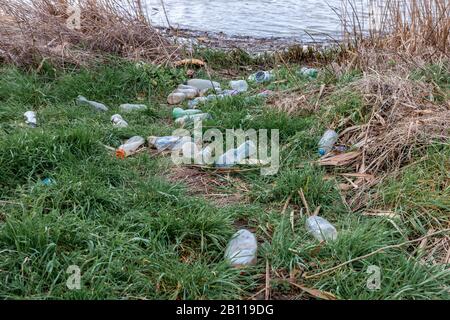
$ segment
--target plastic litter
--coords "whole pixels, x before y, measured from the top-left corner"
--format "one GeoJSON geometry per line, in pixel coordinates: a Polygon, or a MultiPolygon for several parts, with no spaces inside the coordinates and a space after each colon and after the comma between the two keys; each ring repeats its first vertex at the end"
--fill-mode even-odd
{"type": "Polygon", "coordinates": [[[148,136],[148,141],[149,145],[155,148],[159,151],[174,151],[181,150],[183,146],[186,142],[192,142],[192,138],[188,136],[165,136],[161,137],[151,136],[149,138],[148,136]]]}
{"type": "Polygon", "coordinates": [[[205,91],[211,89],[215,89],[216,91],[220,91],[221,89],[220,84],[217,82],[209,80],[203,79],[191,79],[187,81],[187,85],[190,86],[194,87],[201,91],[205,91]]]}
{"type": "Polygon", "coordinates": [[[128,123],[124,120],[120,114],[114,114],[111,118],[111,122],[112,122],[114,126],[123,128],[128,126],[128,123]]]}
{"type": "Polygon", "coordinates": [[[299,74],[312,78],[316,78],[318,74],[318,70],[313,68],[303,67],[302,67],[299,72],[299,74]]]}
{"type": "Polygon", "coordinates": [[[31,127],[35,128],[37,125],[37,117],[35,112],[33,111],[28,111],[24,113],[25,120],[26,124],[27,124],[31,127]]]}
{"type": "Polygon", "coordinates": [[[336,240],[337,236],[337,231],[334,226],[325,219],[319,216],[310,216],[306,221],[306,229],[319,241],[325,241],[336,240]]]}
{"type": "Polygon", "coordinates": [[[248,89],[248,83],[244,80],[238,80],[234,81],[230,81],[229,84],[232,89],[237,91],[240,92],[246,92],[248,89]]]}
{"type": "Polygon", "coordinates": [[[327,130],[326,130],[324,134],[320,140],[318,146],[319,144],[319,148],[318,150],[319,154],[323,156],[324,155],[331,151],[338,138],[338,134],[333,130],[329,129],[327,130]]]}
{"type": "Polygon", "coordinates": [[[232,266],[237,267],[255,265],[257,261],[257,242],[256,238],[253,233],[245,229],[240,229],[234,234],[227,247],[225,253],[225,258],[230,262],[232,266]]]}
{"type": "Polygon", "coordinates": [[[186,96],[184,93],[180,92],[173,92],[168,96],[167,100],[168,104],[173,105],[179,104],[183,102],[186,98],[186,96]]]}
{"type": "Polygon", "coordinates": [[[185,110],[181,108],[177,107],[175,109],[174,107],[172,114],[173,114],[173,118],[176,119],[185,116],[191,115],[198,114],[202,113],[202,111],[198,109],[191,109],[185,110]]]}
{"type": "Polygon", "coordinates": [[[116,150],[116,156],[119,158],[123,158],[127,157],[132,154],[140,147],[145,143],[145,139],[143,137],[139,136],[135,136],[129,139],[116,150]]]}
{"type": "Polygon", "coordinates": [[[192,100],[188,101],[188,107],[191,109],[195,109],[196,106],[200,104],[204,103],[209,100],[208,99],[207,97],[198,97],[192,100]]]}
{"type": "Polygon", "coordinates": [[[99,111],[108,111],[108,109],[104,104],[97,102],[88,100],[88,99],[81,95],[76,98],[76,102],[80,105],[83,105],[90,106],[99,111]]]}
{"type": "Polygon", "coordinates": [[[215,166],[224,168],[231,167],[242,162],[242,160],[251,156],[255,154],[257,150],[256,145],[250,140],[248,140],[235,149],[231,149],[226,152],[222,155],[216,160],[215,166]]]}
{"type": "Polygon", "coordinates": [[[44,178],[46,179],[41,180],[41,184],[45,186],[50,186],[56,184],[56,183],[53,179],[49,178],[44,178]]]}
{"type": "Polygon", "coordinates": [[[140,111],[148,109],[147,108],[147,106],[143,104],[121,104],[119,107],[120,110],[124,112],[140,111]]]}
{"type": "Polygon", "coordinates": [[[259,83],[268,82],[272,80],[273,78],[274,77],[272,72],[270,71],[259,71],[249,76],[248,80],[253,81],[259,83]]]}
{"type": "Polygon", "coordinates": [[[193,123],[194,121],[198,121],[207,120],[212,118],[210,114],[208,113],[200,113],[198,114],[188,115],[180,117],[175,120],[175,124],[182,126],[189,123],[193,123]]]}

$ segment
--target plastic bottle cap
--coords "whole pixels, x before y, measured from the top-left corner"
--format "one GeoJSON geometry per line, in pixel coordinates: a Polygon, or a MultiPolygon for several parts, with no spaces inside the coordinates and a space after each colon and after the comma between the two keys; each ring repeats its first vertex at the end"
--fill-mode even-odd
{"type": "Polygon", "coordinates": [[[116,152],[116,157],[122,159],[124,159],[126,155],[126,154],[125,150],[121,149],[117,149],[116,152]]]}
{"type": "Polygon", "coordinates": [[[321,148],[319,148],[319,154],[322,156],[326,154],[326,153],[325,149],[321,148]]]}

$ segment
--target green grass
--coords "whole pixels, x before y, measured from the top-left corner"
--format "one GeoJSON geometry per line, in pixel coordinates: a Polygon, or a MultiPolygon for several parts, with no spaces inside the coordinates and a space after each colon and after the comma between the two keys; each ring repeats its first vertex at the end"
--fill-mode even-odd
{"type": "MultiPolygon", "coordinates": [[[[324,106],[322,115],[288,116],[266,106],[263,100],[236,97],[212,103],[201,108],[214,116],[205,125],[223,130],[230,128],[279,129],[282,148],[280,172],[274,176],[260,176],[258,172],[243,172],[235,175],[249,186],[249,202],[220,206],[201,197],[190,195],[187,185],[166,180],[165,173],[171,170],[169,159],[143,153],[123,160],[117,159],[103,145],[117,147],[123,139],[133,136],[168,135],[173,131],[170,108],[164,105],[166,95],[185,78],[184,71],[112,60],[108,64],[89,70],[59,70],[47,65],[39,72],[22,70],[3,65],[0,70],[0,265],[0,297],[10,299],[235,299],[248,297],[261,288],[267,258],[274,270],[288,273],[293,270],[315,273],[388,245],[401,243],[408,238],[425,234],[431,225],[449,225],[449,146],[430,146],[427,159],[414,164],[378,187],[370,201],[373,206],[391,208],[402,217],[394,222],[384,217],[369,217],[350,212],[343,203],[334,180],[323,180],[327,172],[310,162],[317,159],[316,144],[328,121],[348,117],[360,124],[366,117],[358,95],[335,96],[324,106]],[[260,244],[257,265],[242,272],[232,268],[223,260],[224,248],[240,221],[255,231],[260,244]],[[339,233],[338,241],[318,247],[318,243],[304,230],[305,218],[296,208],[293,227],[290,220],[290,209],[282,216],[281,207],[289,196],[294,207],[302,204],[297,192],[301,187],[312,210],[321,205],[320,214],[335,225],[339,233]],[[109,117],[118,111],[118,105],[125,102],[147,103],[149,111],[125,115],[130,127],[122,129],[112,128],[109,117]],[[98,113],[74,103],[74,98],[80,94],[109,105],[110,112],[98,113]],[[66,269],[71,265],[79,265],[82,275],[81,290],[68,290],[66,269]],[[23,124],[22,114],[29,109],[37,110],[39,127],[32,129],[23,124]],[[51,177],[57,184],[44,186],[39,181],[51,177]]],[[[450,271],[445,266],[424,264],[407,246],[384,252],[359,261],[316,279],[297,279],[306,286],[328,291],[342,299],[449,299],[450,271]],[[371,264],[381,268],[381,290],[372,291],[366,288],[367,269],[371,264]]],[[[359,77],[356,71],[338,79],[326,74],[312,81],[293,75],[283,66],[275,72],[287,82],[266,86],[274,90],[301,86],[318,88],[324,82],[342,86],[359,77]]],[[[302,299],[309,297],[285,281],[274,278],[271,283],[272,289],[291,298],[302,299]]],[[[259,64],[243,54],[236,53],[226,60],[249,64],[259,64]]],[[[220,66],[221,52],[204,52],[203,56],[220,66]]],[[[251,92],[257,92],[265,86],[252,85],[251,92]]]]}

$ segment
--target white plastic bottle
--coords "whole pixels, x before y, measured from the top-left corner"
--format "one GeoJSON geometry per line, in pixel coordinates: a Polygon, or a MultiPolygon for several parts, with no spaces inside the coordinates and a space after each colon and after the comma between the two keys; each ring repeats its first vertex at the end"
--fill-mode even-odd
{"type": "Polygon", "coordinates": [[[120,114],[115,114],[111,117],[111,121],[115,127],[121,127],[121,128],[129,126],[128,125],[128,123],[124,120],[120,114]]]}
{"type": "Polygon", "coordinates": [[[238,80],[234,81],[230,81],[229,84],[232,89],[237,91],[240,92],[244,92],[248,90],[248,83],[244,80],[238,80]]]}
{"type": "Polygon", "coordinates": [[[181,150],[181,149],[186,142],[192,142],[192,138],[188,136],[165,136],[161,137],[152,136],[148,137],[149,146],[150,145],[154,147],[159,151],[174,151],[181,150]]]}
{"type": "Polygon", "coordinates": [[[147,106],[143,104],[121,104],[119,107],[119,109],[123,112],[141,111],[146,110],[147,108],[147,106]]]}
{"type": "Polygon", "coordinates": [[[37,117],[35,112],[33,111],[28,111],[24,113],[25,121],[29,126],[35,128],[37,125],[37,117]]]}
{"type": "Polygon", "coordinates": [[[253,233],[245,229],[241,229],[234,234],[227,247],[225,254],[225,258],[230,262],[232,266],[237,267],[255,265],[257,261],[257,242],[256,238],[253,233]]]}
{"type": "Polygon", "coordinates": [[[318,151],[320,155],[324,155],[331,151],[338,138],[338,135],[334,130],[328,129],[324,134],[320,140],[319,143],[319,147],[318,151]]]}
{"type": "Polygon", "coordinates": [[[224,168],[231,167],[242,162],[242,160],[249,157],[254,155],[257,150],[256,146],[252,140],[248,140],[235,149],[231,149],[229,150],[218,158],[215,164],[216,167],[220,167],[224,168]]]}
{"type": "Polygon", "coordinates": [[[221,89],[220,84],[217,82],[212,81],[208,79],[192,79],[187,81],[187,85],[190,86],[194,87],[201,91],[203,91],[214,88],[216,91],[220,91],[221,89]]]}
{"type": "Polygon", "coordinates": [[[132,154],[140,147],[145,143],[145,139],[143,137],[139,136],[135,136],[129,139],[116,150],[116,156],[119,158],[124,158],[132,154]]]}
{"type": "Polygon", "coordinates": [[[306,228],[318,241],[322,241],[326,240],[328,241],[337,239],[337,231],[334,226],[325,219],[319,216],[310,216],[306,221],[306,228]]]}
{"type": "Polygon", "coordinates": [[[108,111],[108,108],[103,104],[98,102],[87,100],[88,99],[83,96],[82,97],[81,95],[77,97],[76,102],[80,105],[85,105],[90,106],[99,111],[108,111]]]}

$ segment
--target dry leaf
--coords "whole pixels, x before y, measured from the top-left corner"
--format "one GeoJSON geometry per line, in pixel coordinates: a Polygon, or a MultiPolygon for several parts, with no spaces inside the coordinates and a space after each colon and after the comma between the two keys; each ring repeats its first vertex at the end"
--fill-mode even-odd
{"type": "Polygon", "coordinates": [[[192,65],[201,66],[205,66],[205,62],[201,60],[197,59],[185,59],[178,61],[173,64],[176,66],[192,65]]]}
{"type": "Polygon", "coordinates": [[[317,289],[305,287],[301,285],[292,282],[289,283],[300,289],[306,292],[312,296],[320,299],[327,300],[337,300],[336,296],[328,292],[319,290],[317,289]]]}

